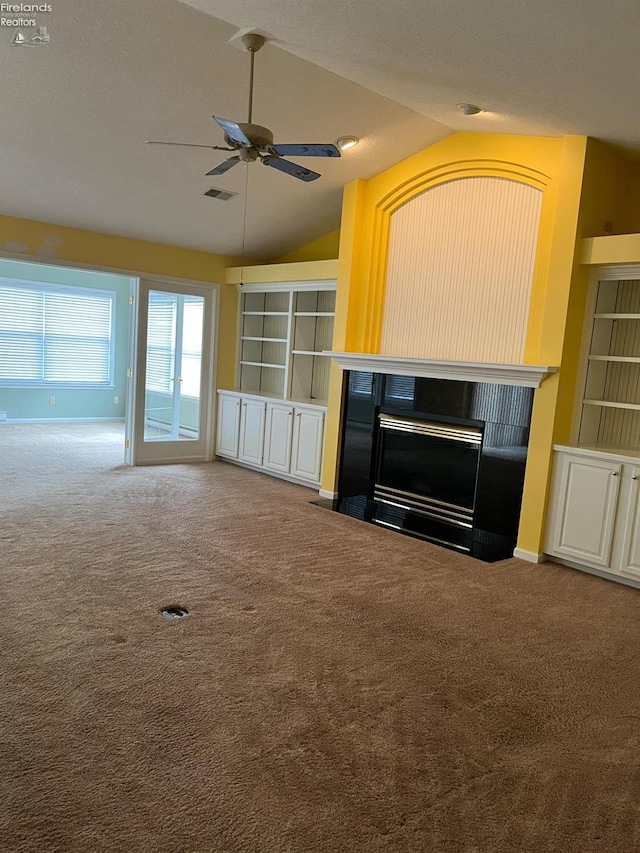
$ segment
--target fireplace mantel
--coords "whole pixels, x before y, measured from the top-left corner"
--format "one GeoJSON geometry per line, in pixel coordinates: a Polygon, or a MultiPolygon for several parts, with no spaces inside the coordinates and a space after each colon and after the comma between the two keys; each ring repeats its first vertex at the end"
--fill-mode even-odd
{"type": "Polygon", "coordinates": [[[324,355],[331,355],[342,369],[378,373],[436,378],[450,380],[513,385],[538,388],[547,375],[557,371],[557,367],[522,364],[489,363],[413,358],[371,354],[325,351],[324,355]]]}

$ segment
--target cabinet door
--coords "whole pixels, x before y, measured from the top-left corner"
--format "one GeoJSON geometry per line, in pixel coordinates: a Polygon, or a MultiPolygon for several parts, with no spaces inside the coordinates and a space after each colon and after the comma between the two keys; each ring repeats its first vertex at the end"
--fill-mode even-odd
{"type": "Polygon", "coordinates": [[[240,410],[240,398],[219,394],[218,399],[217,444],[217,454],[233,458],[238,458],[239,440],[240,410]]]}
{"type": "Polygon", "coordinates": [[[621,468],[620,464],[584,457],[560,455],[561,468],[555,503],[555,516],[552,535],[552,553],[596,566],[609,567],[621,468]]]}
{"type": "Polygon", "coordinates": [[[294,418],[291,466],[290,471],[292,475],[317,483],[320,478],[323,438],[324,412],[307,409],[295,408],[294,418]]]}
{"type": "Polygon", "coordinates": [[[624,537],[622,565],[621,571],[640,579],[640,468],[634,467],[629,470],[631,480],[628,510],[626,518],[624,537]]]}
{"type": "Polygon", "coordinates": [[[276,404],[267,403],[266,410],[266,420],[264,454],[264,467],[285,473],[289,473],[291,460],[293,407],[276,404]]]}
{"type": "Polygon", "coordinates": [[[263,456],[265,414],[265,403],[260,401],[242,398],[240,426],[239,459],[255,465],[262,465],[263,456]]]}

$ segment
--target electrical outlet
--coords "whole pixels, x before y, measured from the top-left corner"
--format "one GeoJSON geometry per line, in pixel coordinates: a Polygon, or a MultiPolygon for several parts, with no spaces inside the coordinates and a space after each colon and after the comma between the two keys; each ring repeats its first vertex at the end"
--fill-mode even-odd
{"type": "Polygon", "coordinates": [[[114,396],[114,404],[118,404],[119,402],[119,396],[114,396]]]}
{"type": "Polygon", "coordinates": [[[48,401],[50,405],[56,404],[55,403],[55,396],[50,396],[48,401]]]}

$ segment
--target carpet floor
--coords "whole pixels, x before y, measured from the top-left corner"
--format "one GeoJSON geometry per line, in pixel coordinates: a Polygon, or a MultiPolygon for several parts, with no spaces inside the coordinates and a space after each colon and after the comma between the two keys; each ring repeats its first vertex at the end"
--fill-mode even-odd
{"type": "Polygon", "coordinates": [[[489,565],[310,505],[312,491],[223,463],[127,469],[123,464],[120,425],[1,425],[0,434],[1,515],[0,540],[2,687],[0,702],[0,850],[15,853],[448,853],[630,853],[640,848],[640,592],[551,564],[536,566],[515,559],[489,565]],[[159,611],[169,604],[189,608],[184,620],[164,620],[159,611]]]}

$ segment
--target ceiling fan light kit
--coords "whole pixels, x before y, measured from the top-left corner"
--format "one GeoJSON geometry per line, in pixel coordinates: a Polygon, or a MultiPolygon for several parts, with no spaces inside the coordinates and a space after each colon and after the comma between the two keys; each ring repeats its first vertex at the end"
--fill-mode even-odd
{"type": "MultiPolygon", "coordinates": [[[[232,156],[223,161],[206,173],[207,176],[220,175],[225,173],[239,162],[252,162],[258,159],[264,164],[306,182],[316,180],[320,174],[305,167],[283,158],[287,156],[306,157],[341,157],[340,149],[331,143],[289,144],[274,144],[273,134],[268,128],[252,123],[255,54],[259,51],[266,41],[264,36],[256,32],[241,31],[239,39],[250,54],[250,72],[247,123],[241,123],[215,116],[213,118],[223,131],[226,147],[185,143],[151,141],[147,144],[183,145],[190,147],[203,147],[234,152],[232,156]]],[[[343,139],[356,140],[346,147],[351,147],[359,141],[354,137],[344,137],[343,139]]]]}

